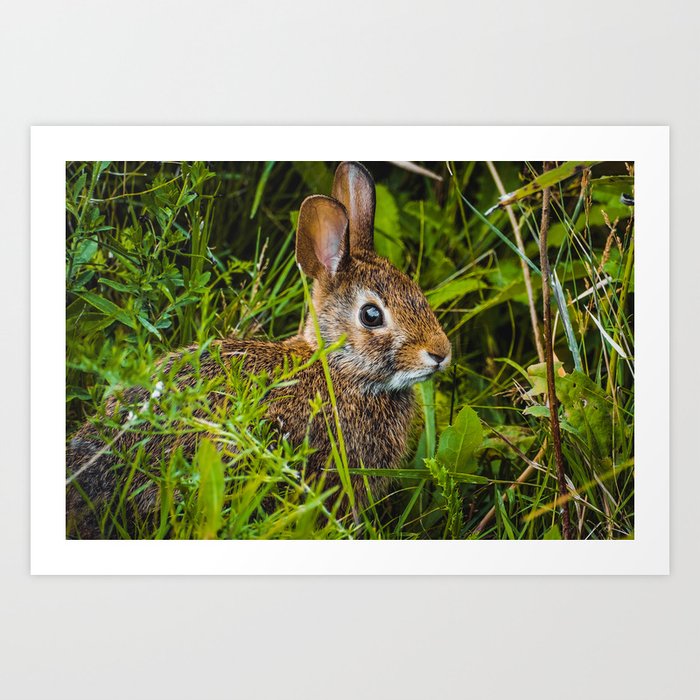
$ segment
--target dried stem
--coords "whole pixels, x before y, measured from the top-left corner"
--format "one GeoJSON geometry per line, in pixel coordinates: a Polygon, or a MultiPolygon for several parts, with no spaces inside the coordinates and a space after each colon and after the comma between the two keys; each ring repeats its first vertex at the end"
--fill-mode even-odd
{"type": "MultiPolygon", "coordinates": [[[[553,351],[552,327],[550,293],[550,273],[547,246],[547,239],[550,215],[550,188],[546,186],[543,190],[542,213],[540,232],[540,263],[542,278],[543,320],[545,347],[545,356],[551,428],[557,472],[557,477],[560,496],[567,496],[567,490],[558,411],[559,404],[556,396],[553,351]]],[[[571,530],[568,506],[565,502],[562,506],[562,526],[564,540],[571,539],[571,530]]],[[[544,162],[544,172],[550,169],[550,163],[544,162]]]]}
{"type": "MultiPolygon", "coordinates": [[[[538,357],[540,362],[545,362],[544,350],[542,344],[530,273],[530,269],[521,256],[520,262],[527,294],[533,335],[538,357]]],[[[512,207],[512,205],[506,205],[505,208],[512,226],[518,249],[524,257],[525,250],[522,238],[520,227],[512,207]]],[[[485,161],[501,197],[507,194],[499,175],[492,161],[485,161]]]]}

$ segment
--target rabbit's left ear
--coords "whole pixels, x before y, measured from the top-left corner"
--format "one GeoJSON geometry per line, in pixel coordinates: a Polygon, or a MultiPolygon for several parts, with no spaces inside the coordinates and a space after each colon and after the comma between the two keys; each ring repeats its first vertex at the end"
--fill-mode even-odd
{"type": "Polygon", "coordinates": [[[363,252],[374,252],[374,222],[376,202],[375,183],[369,171],[362,165],[356,162],[342,162],[336,170],[332,190],[332,196],[343,204],[347,212],[349,223],[350,253],[354,255],[363,252]]]}
{"type": "Polygon", "coordinates": [[[297,262],[305,274],[315,279],[328,274],[332,276],[346,263],[349,257],[348,219],[343,205],[334,199],[320,195],[313,195],[305,199],[300,207],[296,241],[296,256],[297,262]]]}

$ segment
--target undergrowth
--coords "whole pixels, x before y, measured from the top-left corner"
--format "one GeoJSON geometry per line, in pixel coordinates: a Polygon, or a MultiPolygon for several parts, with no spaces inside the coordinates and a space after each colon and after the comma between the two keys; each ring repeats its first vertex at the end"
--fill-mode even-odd
{"type": "MultiPolygon", "coordinates": [[[[87,419],[99,426],[108,441],[112,431],[138,429],[144,436],[198,434],[198,448],[191,460],[177,446],[152,463],[142,445],[119,456],[124,474],[144,473],[161,488],[161,517],[130,532],[126,522],[128,485],[115,495],[102,517],[103,534],[145,538],[445,538],[559,539],[562,507],[569,509],[574,537],[597,539],[634,537],[634,351],[633,322],[634,272],[633,165],[622,163],[567,163],[553,169],[544,183],[541,163],[423,163],[439,180],[387,163],[366,163],[377,180],[376,249],[419,282],[453,343],[453,365],[443,376],[417,386],[419,402],[411,451],[393,477],[390,494],[353,516],[338,507],[342,493],[305,473],[310,448],[276,440],[264,419],[264,402],[271,385],[294,381],[295,367],[285,367],[273,377],[244,375],[222,361],[222,378],[214,382],[197,376],[198,356],[217,337],[282,339],[298,333],[306,307],[306,292],[294,259],[296,213],[305,195],[330,192],[334,163],[70,162],[66,169],[67,439],[87,419]],[[563,503],[558,498],[542,352],[535,340],[541,327],[541,287],[537,251],[542,188],[552,186],[552,223],[549,233],[557,382],[568,493],[563,503]],[[159,361],[166,353],[197,344],[179,361],[189,363],[195,381],[183,388],[159,361]],[[129,405],[127,389],[140,386],[152,393],[150,402],[129,405]],[[104,411],[107,397],[117,397],[130,418],[126,421],[104,411]],[[208,400],[213,391],[224,398],[213,407],[208,400]]],[[[366,464],[365,475],[384,473],[366,464]]]]}

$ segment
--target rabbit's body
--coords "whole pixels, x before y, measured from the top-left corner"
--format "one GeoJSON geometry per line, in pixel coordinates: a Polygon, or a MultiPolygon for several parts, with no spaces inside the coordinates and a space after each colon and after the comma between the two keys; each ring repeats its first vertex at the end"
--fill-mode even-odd
{"type": "MultiPolygon", "coordinates": [[[[296,362],[304,365],[292,386],[271,387],[266,400],[266,420],[292,444],[301,444],[307,435],[314,452],[307,461],[308,474],[325,474],[325,487],[338,484],[338,476],[332,467],[331,447],[326,420],[322,414],[312,415],[312,400],[330,406],[329,388],[321,361],[308,362],[318,347],[318,335],[327,346],[345,337],[342,347],[328,354],[328,365],[349,467],[390,468],[398,465],[405,453],[414,407],[413,385],[449,364],[450,345],[421,291],[413,281],[373,252],[374,183],[361,165],[344,163],[338,168],[333,194],[338,200],[319,196],[308,198],[301,207],[297,240],[297,259],[302,270],[315,279],[312,298],[318,325],[310,314],[303,335],[279,342],[227,339],[216,342],[216,353],[203,353],[198,364],[201,378],[213,378],[222,374],[222,364],[235,359],[242,372],[273,375],[278,368],[296,362]]],[[[114,454],[136,445],[144,436],[126,430],[115,439],[114,449],[106,450],[92,425],[86,424],[77,432],[68,451],[68,472],[77,473],[78,489],[69,487],[67,502],[69,532],[91,538],[102,536],[94,510],[114,496],[121,468],[114,454]]],[[[159,513],[159,489],[157,481],[138,471],[128,489],[136,495],[129,501],[136,519],[154,518],[159,513]]],[[[160,457],[180,444],[188,455],[194,454],[196,437],[191,434],[174,442],[173,437],[155,436],[147,443],[148,454],[160,457]]],[[[375,498],[385,494],[390,480],[374,476],[367,481],[375,498]]],[[[362,475],[351,479],[359,505],[366,503],[366,489],[362,475]]],[[[126,397],[136,401],[149,400],[147,392],[126,397]]],[[[223,393],[211,392],[210,402],[223,401],[223,393]]],[[[187,373],[184,369],[177,382],[187,383],[187,373]]],[[[107,404],[107,411],[112,414],[117,404],[107,404]]]]}
{"type": "MultiPolygon", "coordinates": [[[[377,466],[394,467],[404,453],[413,410],[414,396],[410,388],[391,392],[361,392],[354,378],[334,361],[330,355],[329,368],[344,441],[350,448],[347,455],[350,468],[377,466]],[[370,427],[366,416],[374,417],[370,427]]],[[[287,387],[271,389],[267,396],[266,418],[279,434],[293,444],[301,444],[308,433],[309,443],[315,450],[308,459],[307,468],[310,474],[326,474],[324,488],[338,485],[337,472],[327,468],[332,459],[325,418],[319,414],[310,420],[310,402],[319,396],[325,406],[330,405],[327,382],[320,362],[314,362],[295,375],[296,383],[292,394],[287,387]]],[[[300,336],[279,343],[225,339],[217,343],[217,353],[224,363],[231,357],[242,358],[243,371],[272,374],[287,361],[308,362],[315,349],[300,336]]],[[[123,469],[113,454],[135,446],[144,435],[135,430],[123,433],[77,480],[93,507],[107,503],[114,493],[123,469]]],[[[133,517],[143,521],[158,514],[160,505],[159,486],[140,471],[135,471],[130,491],[141,490],[127,507],[134,507],[133,517]]],[[[100,527],[77,489],[68,489],[69,530],[83,538],[100,538],[100,527]]],[[[74,437],[68,452],[68,461],[72,471],[76,471],[104,448],[92,425],[86,423],[74,437]]],[[[182,445],[185,455],[191,457],[196,449],[196,434],[189,434],[175,442],[162,435],[149,438],[149,451],[156,456],[182,445]]],[[[199,373],[203,379],[221,374],[219,359],[204,353],[199,364],[199,373]]],[[[372,493],[378,496],[386,492],[389,481],[386,477],[368,477],[372,493]]],[[[361,476],[353,476],[353,486],[359,504],[366,502],[366,489],[361,476]]],[[[148,394],[142,391],[128,398],[138,403],[148,399],[148,394]]],[[[212,407],[225,396],[215,391],[208,399],[212,407]]],[[[114,401],[106,407],[109,412],[117,407],[114,401]]],[[[188,375],[182,374],[181,380],[186,383],[188,375]]]]}

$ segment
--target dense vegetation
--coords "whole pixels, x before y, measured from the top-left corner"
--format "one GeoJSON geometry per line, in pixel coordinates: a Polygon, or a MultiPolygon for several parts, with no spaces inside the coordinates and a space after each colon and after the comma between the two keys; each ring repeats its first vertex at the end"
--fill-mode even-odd
{"type": "MultiPolygon", "coordinates": [[[[574,538],[624,538],[633,536],[634,479],[633,459],[634,353],[632,317],[634,282],[633,176],[631,163],[559,164],[542,181],[542,163],[420,163],[439,179],[388,163],[367,163],[377,182],[376,244],[379,251],[420,283],[453,343],[453,363],[448,373],[416,387],[420,404],[412,450],[396,474],[390,494],[354,518],[336,507],[339,494],[303,477],[308,448],[276,441],[263,419],[266,383],[293,380],[293,372],[270,379],[227,374],[228,411],[200,418],[210,386],[203,380],[183,389],[157,373],[157,361],[164,353],[195,343],[205,347],[221,336],[285,338],[298,332],[305,307],[305,288],[294,260],[295,220],[301,200],[310,193],[329,193],[335,163],[72,162],[66,173],[67,438],[86,420],[98,421],[108,439],[110,429],[203,434],[192,461],[178,449],[160,464],[150,464],[141,448],[123,456],[125,482],[140,469],[160,484],[162,500],[160,525],[137,533],[140,537],[435,538],[561,538],[561,509],[568,509],[574,538]],[[538,248],[543,186],[551,186],[551,222],[548,239],[561,440],[568,494],[559,500],[548,404],[542,333],[542,283],[538,248]],[[165,386],[148,406],[133,406],[131,423],[117,425],[103,407],[107,396],[124,397],[125,387],[153,388],[158,379],[165,386]]],[[[115,496],[103,519],[104,529],[124,533],[126,488],[115,496]]],[[[185,357],[196,370],[197,350],[185,357]]]]}

